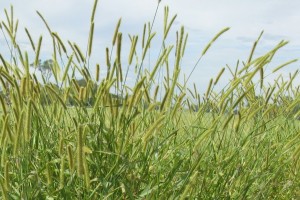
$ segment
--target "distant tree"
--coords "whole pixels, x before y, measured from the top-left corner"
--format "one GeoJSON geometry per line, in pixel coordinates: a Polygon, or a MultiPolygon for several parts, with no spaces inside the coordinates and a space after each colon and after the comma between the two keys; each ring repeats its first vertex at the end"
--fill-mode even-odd
{"type": "MultiPolygon", "coordinates": [[[[55,62],[51,59],[45,60],[43,63],[40,58],[37,65],[38,66],[35,66],[41,73],[42,75],[45,79],[47,81],[51,78],[52,74],[52,70],[54,63],[55,62]]],[[[33,62],[30,66],[34,67],[34,65],[33,62]]]]}
{"type": "Polygon", "coordinates": [[[76,80],[76,81],[79,86],[82,87],[86,87],[87,85],[87,81],[83,78],[79,79],[76,80]]]}

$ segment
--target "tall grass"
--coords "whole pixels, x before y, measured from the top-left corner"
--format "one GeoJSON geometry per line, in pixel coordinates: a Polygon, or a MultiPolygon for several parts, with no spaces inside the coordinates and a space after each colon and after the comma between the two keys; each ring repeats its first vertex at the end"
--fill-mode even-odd
{"type": "MultiPolygon", "coordinates": [[[[186,87],[190,74],[184,83],[179,82],[181,63],[186,48],[187,34],[183,27],[177,32],[178,38],[174,45],[167,45],[165,41],[170,33],[175,17],[169,19],[167,6],[165,10],[164,33],[160,55],[150,71],[144,68],[145,59],[150,50],[150,45],[155,35],[150,24],[145,26],[142,35],[131,36],[131,45],[127,68],[121,66],[122,45],[123,37],[119,29],[121,19],[117,25],[111,47],[106,47],[106,63],[100,63],[93,72],[89,61],[93,54],[94,20],[97,4],[95,0],[90,23],[90,30],[86,53],[74,42],[65,43],[48,25],[42,14],[38,13],[48,30],[53,42],[53,64],[51,68],[54,80],[41,77],[30,69],[30,63],[38,67],[43,38],[32,38],[28,29],[25,30],[35,56],[35,60],[29,60],[27,52],[21,49],[16,39],[18,21],[14,18],[13,9],[5,10],[6,20],[1,21],[2,38],[6,39],[10,57],[1,56],[0,81],[2,90],[0,95],[1,107],[1,161],[0,180],[3,199],[41,199],[50,198],[73,199],[277,199],[300,199],[299,165],[300,143],[298,118],[300,114],[298,106],[300,96],[299,87],[294,84],[298,71],[285,81],[280,75],[272,84],[265,84],[265,69],[279,49],[287,44],[284,40],[260,57],[254,58],[254,52],[261,35],[254,44],[247,62],[237,65],[235,69],[228,68],[233,77],[221,92],[216,92],[214,87],[222,77],[225,68],[209,83],[205,95],[199,94],[195,84],[193,89],[186,87]],[[127,82],[128,68],[137,66],[136,83],[132,88],[127,82]],[[169,65],[169,56],[172,51],[176,53],[174,66],[169,65]],[[85,84],[79,84],[75,77],[76,72],[82,75],[85,84]],[[99,78],[100,70],[106,70],[108,75],[99,78]],[[259,73],[261,78],[255,82],[254,79],[259,73]],[[141,52],[136,46],[142,43],[141,52]],[[158,98],[159,92],[163,98],[158,98]]],[[[202,57],[218,38],[230,28],[225,28],[219,32],[203,50],[198,61],[192,69],[192,73],[202,57]]],[[[295,60],[291,60],[273,69],[274,73],[295,60]]]]}

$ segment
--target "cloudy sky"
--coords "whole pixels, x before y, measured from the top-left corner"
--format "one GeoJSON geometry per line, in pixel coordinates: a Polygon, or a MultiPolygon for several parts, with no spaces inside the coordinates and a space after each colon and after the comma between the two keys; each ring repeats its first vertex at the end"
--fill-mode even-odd
{"type": "MultiPolygon", "coordinates": [[[[222,67],[228,65],[233,67],[238,60],[246,60],[254,42],[263,29],[264,33],[255,55],[258,56],[269,50],[282,40],[287,40],[291,43],[282,49],[268,68],[273,69],[279,64],[300,57],[300,1],[292,0],[229,0],[225,1],[215,0],[162,0],[158,10],[158,14],[154,26],[154,31],[158,32],[158,36],[151,50],[150,66],[152,59],[156,59],[163,25],[163,16],[164,6],[169,5],[171,16],[177,14],[175,25],[171,30],[169,42],[172,43],[176,32],[183,25],[189,34],[186,52],[182,65],[182,73],[189,74],[205,46],[215,34],[225,27],[231,27],[230,31],[226,32],[213,46],[208,52],[198,66],[191,78],[191,83],[195,82],[201,90],[205,90],[210,78],[215,77],[222,67]]],[[[45,59],[51,55],[51,43],[45,27],[42,21],[36,13],[36,9],[43,15],[54,32],[57,32],[64,41],[70,40],[79,44],[82,49],[86,49],[89,27],[90,16],[93,5],[93,0],[6,0],[0,2],[0,19],[5,20],[3,9],[14,5],[15,15],[19,20],[19,32],[17,40],[25,50],[31,51],[29,42],[25,34],[24,27],[28,28],[36,43],[41,34],[44,38],[41,58],[45,59]]],[[[113,33],[118,19],[122,17],[121,31],[126,35],[129,33],[142,35],[143,23],[152,21],[157,5],[157,0],[99,0],[95,21],[95,29],[93,51],[93,61],[104,65],[105,47],[110,47],[113,33]]],[[[299,61],[281,71],[285,77],[291,72],[295,71],[299,66],[299,61]]],[[[7,48],[2,34],[0,34],[0,54],[7,55],[7,48]]],[[[124,37],[123,56],[126,60],[130,43],[128,37],[124,37]]],[[[221,80],[221,85],[229,79],[229,72],[221,80]]]]}

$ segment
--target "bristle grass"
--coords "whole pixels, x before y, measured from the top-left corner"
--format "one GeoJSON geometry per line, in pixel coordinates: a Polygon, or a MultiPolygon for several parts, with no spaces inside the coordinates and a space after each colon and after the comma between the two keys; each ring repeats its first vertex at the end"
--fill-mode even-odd
{"type": "Polygon", "coordinates": [[[177,31],[172,31],[177,15],[169,20],[169,8],[165,6],[162,33],[152,30],[159,7],[159,0],[153,21],[145,24],[140,34],[129,34],[128,39],[120,30],[121,18],[112,36],[112,44],[103,51],[103,60],[97,61],[99,53],[92,50],[94,34],[98,25],[95,18],[98,1],[96,0],[92,9],[87,47],[84,56],[78,43],[68,41],[68,48],[64,45],[65,41],[56,32],[52,32],[44,17],[38,12],[50,34],[52,42],[51,66],[45,67],[43,62],[45,43],[41,36],[36,44],[26,28],[25,30],[31,49],[23,49],[16,38],[19,25],[12,8],[4,11],[4,20],[0,19],[0,28],[7,41],[7,54],[0,54],[0,84],[2,90],[0,94],[0,130],[1,172],[0,181],[3,199],[44,199],[48,198],[69,199],[214,199],[218,198],[231,199],[297,199],[299,188],[300,149],[299,145],[300,87],[297,80],[298,70],[288,76],[281,74],[271,81],[268,75],[283,71],[285,66],[296,63],[295,58],[274,68],[273,72],[268,67],[279,50],[289,42],[281,41],[267,52],[261,54],[255,51],[262,37],[262,32],[254,43],[249,55],[245,61],[239,60],[233,68],[226,64],[230,77],[226,76],[224,68],[212,79],[206,85],[188,82],[195,68],[217,39],[230,28],[223,29],[206,45],[188,77],[182,74],[182,67],[186,67],[184,56],[188,53],[188,34],[183,26],[177,31]],[[157,59],[153,59],[153,52],[157,41],[161,41],[157,59]],[[128,62],[125,77],[123,64],[128,62]],[[30,63],[39,68],[30,69],[30,63]],[[173,33],[175,38],[165,39],[173,33]],[[126,53],[126,60],[122,59],[126,53]]]}

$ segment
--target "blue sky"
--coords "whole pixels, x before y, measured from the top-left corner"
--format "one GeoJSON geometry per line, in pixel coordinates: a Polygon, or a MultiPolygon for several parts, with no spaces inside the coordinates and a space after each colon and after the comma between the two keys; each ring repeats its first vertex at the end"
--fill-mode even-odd
{"type": "MultiPolygon", "coordinates": [[[[158,12],[157,20],[154,25],[154,31],[158,32],[156,43],[151,50],[151,60],[156,58],[163,25],[163,12],[165,4],[169,6],[171,15],[178,14],[175,25],[171,31],[169,42],[173,42],[176,30],[184,25],[189,35],[186,53],[182,65],[182,72],[188,75],[205,46],[216,33],[225,27],[231,27],[230,31],[226,32],[211,48],[198,66],[191,78],[190,84],[195,82],[203,92],[206,87],[210,78],[215,77],[224,65],[234,66],[237,60],[246,60],[250,52],[252,45],[262,30],[264,30],[264,34],[255,55],[261,55],[271,49],[282,39],[291,41],[289,45],[283,48],[268,67],[269,71],[273,69],[279,64],[300,56],[300,30],[299,26],[300,18],[300,1],[290,0],[229,0],[225,1],[209,0],[162,0],[158,12]]],[[[44,36],[42,52],[42,59],[51,56],[51,43],[46,28],[35,11],[41,12],[49,24],[53,31],[57,32],[64,41],[68,40],[78,43],[84,51],[87,43],[90,16],[94,0],[6,0],[0,2],[0,20],[4,19],[3,8],[9,8],[10,4],[14,5],[15,15],[19,20],[19,33],[17,39],[24,50],[31,51],[29,42],[25,34],[24,27],[28,28],[36,43],[40,35],[44,36]]],[[[99,0],[95,21],[95,29],[93,51],[93,61],[99,63],[104,66],[105,47],[111,47],[111,39],[118,19],[122,17],[121,30],[124,34],[123,56],[126,61],[130,42],[126,36],[128,33],[141,35],[144,23],[152,20],[157,4],[157,0],[99,0]]],[[[281,71],[285,78],[299,67],[299,61],[281,71]]],[[[0,53],[4,55],[7,50],[2,35],[0,35],[0,53]]],[[[226,83],[230,77],[228,71],[220,81],[219,88],[226,83]]],[[[269,77],[270,80],[279,74],[269,77]]]]}

